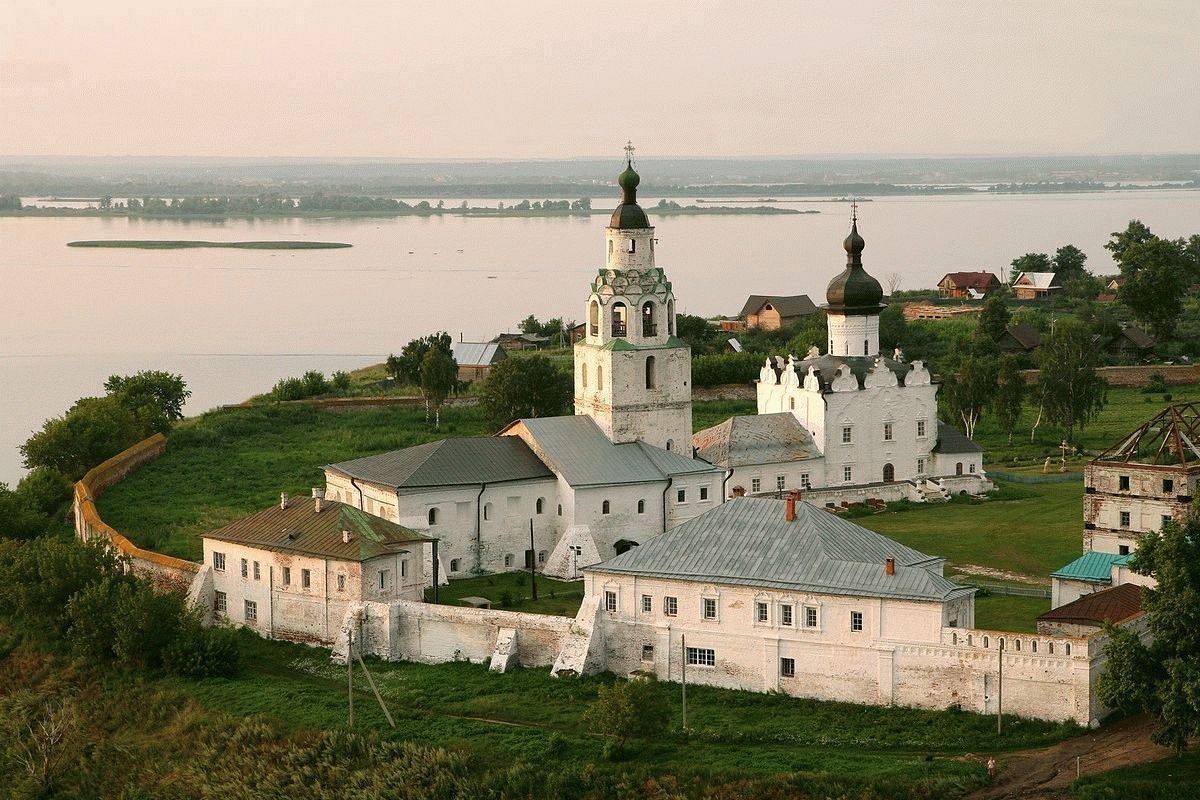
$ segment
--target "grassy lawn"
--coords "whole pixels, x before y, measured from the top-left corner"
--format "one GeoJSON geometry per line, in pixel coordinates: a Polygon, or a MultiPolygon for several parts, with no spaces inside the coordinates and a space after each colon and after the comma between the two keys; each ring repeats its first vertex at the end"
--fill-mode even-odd
{"type": "MultiPolygon", "coordinates": [[[[1060,483],[1034,484],[1000,483],[1001,490],[995,498],[981,501],[956,500],[948,504],[910,504],[902,511],[891,511],[853,519],[856,523],[927,553],[945,557],[951,567],[960,564],[980,565],[1046,580],[1051,572],[1079,556],[1082,542],[1082,474],[1079,480],[1060,483]]],[[[1012,471],[1037,475],[1041,472],[1033,467],[1012,471]]]]}
{"type": "MultiPolygon", "coordinates": [[[[1050,744],[1078,730],[1050,723],[1011,719],[1002,737],[996,737],[994,717],[809,701],[785,696],[693,686],[688,688],[689,736],[680,731],[679,685],[657,684],[674,713],[670,728],[652,740],[631,742],[629,759],[609,766],[600,755],[603,742],[581,716],[607,678],[555,679],[545,669],[519,669],[503,675],[490,674],[485,666],[458,662],[439,666],[372,662],[371,671],[399,727],[391,732],[367,689],[356,695],[356,727],[398,738],[467,752],[476,770],[500,769],[522,760],[539,763],[552,755],[555,769],[618,769],[622,774],[691,775],[756,778],[798,772],[787,778],[813,782],[826,790],[813,796],[900,797],[927,790],[926,797],[954,797],[983,782],[981,765],[958,758],[965,753],[995,752],[1050,744]],[[886,793],[865,794],[866,785],[886,793]]],[[[260,713],[292,727],[334,729],[346,725],[346,669],[329,664],[327,650],[256,639],[246,634],[249,668],[241,678],[174,682],[174,686],[212,708],[240,716],[260,713]]]]}
{"type": "MultiPolygon", "coordinates": [[[[541,575],[537,576],[538,600],[532,600],[529,572],[516,571],[508,573],[454,580],[447,586],[438,587],[438,603],[446,605],[462,605],[461,598],[470,596],[485,597],[492,601],[492,607],[515,611],[575,617],[582,600],[583,590],[583,581],[562,581],[541,575]]],[[[426,591],[426,600],[432,603],[433,593],[432,589],[426,591]]]]}
{"type": "Polygon", "coordinates": [[[1170,757],[1161,761],[1138,766],[1121,768],[1110,772],[1081,778],[1072,784],[1073,797],[1077,800],[1194,800],[1200,792],[1200,752],[1192,750],[1179,757],[1170,757]]]}
{"type": "Polygon", "coordinates": [[[1050,599],[991,594],[984,596],[977,596],[975,603],[975,622],[977,628],[1025,633],[1037,633],[1036,617],[1050,610],[1050,599]]]}

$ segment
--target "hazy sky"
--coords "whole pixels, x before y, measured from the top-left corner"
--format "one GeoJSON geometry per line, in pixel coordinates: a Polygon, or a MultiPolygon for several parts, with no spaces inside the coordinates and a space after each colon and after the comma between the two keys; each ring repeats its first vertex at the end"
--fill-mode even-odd
{"type": "Polygon", "coordinates": [[[643,155],[900,154],[1174,152],[1200,150],[1200,2],[1017,2],[1001,0],[970,2],[638,2],[390,0],[386,2],[283,0],[0,0],[0,154],[343,156],[438,158],[609,155],[631,136],[643,155]]]}

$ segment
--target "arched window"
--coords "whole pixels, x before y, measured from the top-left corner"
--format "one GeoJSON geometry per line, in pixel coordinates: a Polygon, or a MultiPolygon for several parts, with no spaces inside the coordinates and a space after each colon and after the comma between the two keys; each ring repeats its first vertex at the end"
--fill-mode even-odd
{"type": "Polygon", "coordinates": [[[963,466],[962,462],[956,462],[956,475],[963,475],[963,466]]]}
{"type": "Polygon", "coordinates": [[[656,388],[656,357],[651,355],[647,357],[645,365],[645,384],[647,389],[652,389],[656,388]]]}
{"type": "Polygon", "coordinates": [[[483,507],[483,520],[490,520],[492,516],[492,503],[485,503],[483,507]]]}
{"type": "Polygon", "coordinates": [[[667,306],[667,313],[668,335],[675,335],[675,331],[676,319],[674,309],[674,304],[673,300],[669,300],[667,306]]]}
{"type": "Polygon", "coordinates": [[[1022,643],[1020,639],[1016,639],[1018,640],[1015,640],[1015,650],[1019,652],[1022,648],[1022,643]]]}
{"type": "Polygon", "coordinates": [[[456,572],[460,571],[460,559],[452,559],[450,562],[450,572],[456,572]]]}
{"type": "Polygon", "coordinates": [[[544,510],[544,498],[537,498],[535,505],[535,513],[539,515],[543,514],[544,510]]]}
{"type": "Polygon", "coordinates": [[[892,482],[895,480],[894,467],[892,463],[886,463],[883,467],[883,482],[892,482]]]}
{"type": "Polygon", "coordinates": [[[636,253],[636,240],[632,238],[627,240],[627,251],[630,253],[636,253]]]}
{"type": "Polygon", "coordinates": [[[1064,646],[1065,653],[1066,657],[1071,655],[1071,644],[1067,642],[1064,646]]]}
{"type": "Polygon", "coordinates": [[[586,389],[588,385],[588,364],[581,364],[581,387],[586,389]]]}
{"type": "Polygon", "coordinates": [[[669,451],[673,451],[673,439],[669,439],[666,441],[666,445],[665,449],[669,451]]]}
{"type": "Polygon", "coordinates": [[[608,254],[611,256],[613,252],[613,241],[610,239],[608,242],[608,248],[607,246],[608,254]]]}
{"type": "Polygon", "coordinates": [[[600,327],[600,305],[598,301],[594,301],[589,304],[589,335],[594,336],[598,336],[600,327]]]}
{"type": "Polygon", "coordinates": [[[557,508],[557,516],[561,517],[563,514],[562,505],[558,503],[557,508]]]}
{"type": "Polygon", "coordinates": [[[624,302],[616,301],[612,307],[612,318],[611,335],[614,337],[625,337],[627,334],[627,308],[624,302]]]}
{"type": "Polygon", "coordinates": [[[1032,640],[1034,641],[1031,641],[1031,650],[1034,654],[1038,652],[1038,643],[1036,640],[1032,640]]]}
{"type": "Polygon", "coordinates": [[[952,644],[957,645],[958,643],[958,634],[955,632],[956,633],[952,633],[952,644]]]}
{"type": "Polygon", "coordinates": [[[428,509],[428,523],[431,527],[438,524],[438,509],[435,507],[428,509]]]}
{"type": "Polygon", "coordinates": [[[789,398],[789,410],[794,410],[795,408],[795,398],[793,397],[794,398],[789,398]]]}
{"type": "Polygon", "coordinates": [[[644,514],[645,510],[645,499],[639,499],[637,506],[637,514],[644,514]]]}
{"type": "Polygon", "coordinates": [[[983,646],[984,648],[988,648],[990,644],[990,640],[988,636],[985,635],[983,638],[983,646]]]}
{"type": "Polygon", "coordinates": [[[604,500],[602,503],[602,514],[606,515],[610,513],[611,506],[609,500],[604,500]]]}
{"type": "Polygon", "coordinates": [[[869,355],[869,340],[864,340],[863,354],[864,356],[869,355]]]}
{"type": "Polygon", "coordinates": [[[1054,643],[1049,641],[1048,646],[1048,654],[1053,655],[1055,651],[1054,650],[1054,643]]]}
{"type": "Polygon", "coordinates": [[[647,301],[642,306],[642,335],[646,337],[652,337],[657,335],[656,328],[657,328],[655,316],[655,307],[653,302],[647,301]]]}
{"type": "Polygon", "coordinates": [[[604,381],[603,366],[599,364],[596,369],[596,388],[598,391],[602,391],[604,387],[604,381]]]}

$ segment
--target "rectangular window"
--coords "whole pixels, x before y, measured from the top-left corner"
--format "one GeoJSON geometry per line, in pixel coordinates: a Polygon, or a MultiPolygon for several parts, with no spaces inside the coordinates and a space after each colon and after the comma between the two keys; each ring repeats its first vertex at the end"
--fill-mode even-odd
{"type": "Polygon", "coordinates": [[[783,626],[789,627],[793,626],[793,606],[790,604],[784,604],[780,606],[780,624],[783,626]]]}
{"type": "Polygon", "coordinates": [[[607,612],[614,613],[617,611],[617,593],[613,591],[605,591],[605,609],[607,612]]]}
{"type": "Polygon", "coordinates": [[[972,464],[969,464],[969,473],[974,474],[976,470],[976,466],[974,463],[970,463],[972,464]]]}
{"type": "Polygon", "coordinates": [[[340,592],[345,591],[346,579],[346,575],[339,574],[337,577],[337,590],[340,592]]]}
{"type": "Polygon", "coordinates": [[[379,588],[382,592],[390,587],[390,570],[381,570],[379,573],[379,588]]]}
{"type": "Polygon", "coordinates": [[[864,630],[863,613],[859,611],[851,611],[851,630],[855,632],[860,632],[864,630]]]}
{"type": "Polygon", "coordinates": [[[885,422],[883,428],[883,435],[884,441],[893,441],[894,435],[893,423],[889,422],[885,422]]]}
{"type": "Polygon", "coordinates": [[[641,660],[644,662],[653,662],[654,658],[654,646],[650,644],[644,644],[642,647],[642,651],[641,660]]]}
{"type": "Polygon", "coordinates": [[[782,475],[776,476],[776,487],[777,491],[783,491],[786,487],[786,477],[782,475]]]}
{"type": "Polygon", "coordinates": [[[811,489],[811,481],[809,473],[802,473],[800,476],[800,482],[801,488],[806,490],[811,489]]]}
{"type": "Polygon", "coordinates": [[[759,493],[761,490],[761,478],[751,478],[751,493],[759,493]]]}
{"type": "Polygon", "coordinates": [[[248,560],[243,558],[240,563],[241,569],[241,578],[248,578],[248,560]]]}
{"type": "Polygon", "coordinates": [[[795,662],[793,658],[787,658],[785,657],[780,659],[780,673],[781,677],[790,678],[795,677],[795,662]]]}
{"type": "Polygon", "coordinates": [[[702,602],[703,612],[703,618],[707,620],[715,620],[717,617],[717,601],[713,598],[703,598],[702,602]]]}
{"type": "Polygon", "coordinates": [[[400,574],[401,578],[407,577],[408,573],[408,560],[404,559],[400,561],[400,574]]]}
{"type": "Polygon", "coordinates": [[[1120,514],[1120,527],[1125,528],[1130,527],[1131,517],[1130,512],[1126,511],[1121,511],[1120,514]]]}
{"type": "Polygon", "coordinates": [[[653,603],[652,596],[648,595],[642,595],[642,613],[652,613],[653,603]]]}
{"type": "Polygon", "coordinates": [[[708,487],[701,487],[699,490],[699,500],[704,501],[708,499],[708,487]]]}
{"type": "Polygon", "coordinates": [[[814,607],[807,607],[804,609],[805,617],[805,626],[811,628],[816,628],[818,624],[818,610],[814,607]]]}
{"type": "Polygon", "coordinates": [[[1119,476],[1119,491],[1128,491],[1130,488],[1130,479],[1128,475],[1119,476]]]}
{"type": "Polygon", "coordinates": [[[311,571],[308,569],[301,569],[301,586],[306,589],[311,587],[311,571]]]}
{"type": "Polygon", "coordinates": [[[852,426],[842,426],[842,435],[841,440],[843,444],[848,444],[852,443],[852,426]]]}
{"type": "Polygon", "coordinates": [[[769,621],[768,612],[768,604],[765,602],[756,602],[756,621],[759,623],[766,623],[769,621]]]}
{"type": "Polygon", "coordinates": [[[843,479],[846,483],[852,481],[852,476],[853,474],[851,466],[847,465],[843,467],[843,479]]]}
{"type": "Polygon", "coordinates": [[[1172,515],[1161,515],[1161,525],[1165,527],[1168,523],[1172,521],[1172,515]]]}
{"type": "Polygon", "coordinates": [[[215,591],[214,596],[214,610],[217,615],[224,616],[227,612],[227,594],[222,591],[215,591]]]}
{"type": "Polygon", "coordinates": [[[223,553],[214,551],[212,555],[213,569],[218,572],[225,572],[225,554],[223,553]]]}
{"type": "Polygon", "coordinates": [[[688,647],[686,651],[686,660],[688,665],[702,666],[711,667],[715,666],[715,652],[713,649],[688,647]]]}
{"type": "Polygon", "coordinates": [[[917,422],[917,438],[924,438],[926,435],[926,420],[920,418],[917,422]]]}
{"type": "Polygon", "coordinates": [[[1164,494],[1172,494],[1174,490],[1173,479],[1163,479],[1162,484],[1162,490],[1164,494]]]}
{"type": "Polygon", "coordinates": [[[1129,555],[1130,551],[1130,547],[1127,545],[1119,545],[1119,555],[1129,555]]]}
{"type": "Polygon", "coordinates": [[[244,600],[244,621],[248,623],[253,623],[257,621],[257,605],[256,601],[244,600]]]}
{"type": "Polygon", "coordinates": [[[679,489],[677,492],[677,503],[686,503],[686,489],[679,489]]]}
{"type": "Polygon", "coordinates": [[[917,475],[924,475],[925,473],[926,460],[923,458],[917,458],[917,475]]]}
{"type": "Polygon", "coordinates": [[[664,614],[667,616],[676,616],[678,613],[678,601],[676,597],[670,596],[666,596],[664,599],[664,614]]]}
{"type": "Polygon", "coordinates": [[[282,574],[282,584],[285,586],[289,586],[291,583],[291,574],[290,567],[285,567],[282,567],[281,576],[282,574]]]}
{"type": "Polygon", "coordinates": [[[260,569],[260,565],[258,561],[253,561],[253,577],[255,581],[260,580],[261,576],[260,569]]]}

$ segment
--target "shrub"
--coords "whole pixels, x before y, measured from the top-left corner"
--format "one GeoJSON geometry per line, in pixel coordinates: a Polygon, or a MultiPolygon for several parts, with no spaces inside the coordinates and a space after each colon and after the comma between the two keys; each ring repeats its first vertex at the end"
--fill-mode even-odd
{"type": "Polygon", "coordinates": [[[240,672],[242,663],[237,631],[229,627],[204,627],[196,613],[184,614],[177,636],[164,653],[164,667],[168,672],[190,678],[221,677],[234,677],[240,672]]]}
{"type": "Polygon", "coordinates": [[[584,721],[600,732],[615,739],[615,743],[605,744],[604,755],[611,760],[619,755],[629,737],[647,738],[659,735],[665,730],[670,720],[671,713],[670,708],[652,675],[632,680],[619,680],[609,685],[599,687],[596,701],[584,712],[584,721]]]}

